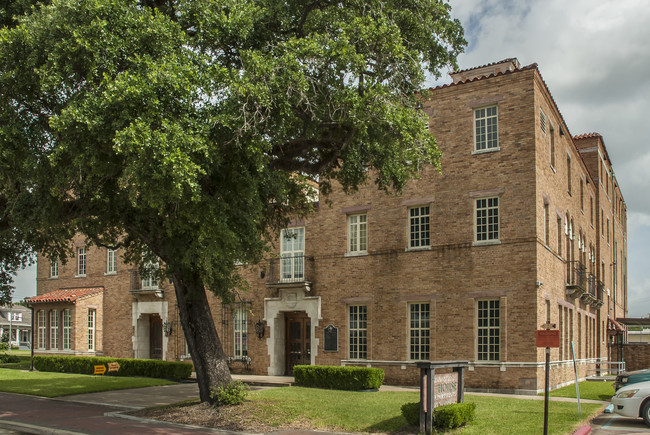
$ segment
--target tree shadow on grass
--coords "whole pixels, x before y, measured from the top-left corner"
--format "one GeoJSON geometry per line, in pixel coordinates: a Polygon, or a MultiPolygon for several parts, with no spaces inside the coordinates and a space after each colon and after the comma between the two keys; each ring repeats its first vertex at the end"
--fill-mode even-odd
{"type": "Polygon", "coordinates": [[[406,434],[418,433],[418,427],[409,425],[406,423],[403,416],[399,415],[392,418],[388,419],[382,421],[366,427],[362,430],[365,432],[374,433],[381,432],[385,433],[406,434]]]}

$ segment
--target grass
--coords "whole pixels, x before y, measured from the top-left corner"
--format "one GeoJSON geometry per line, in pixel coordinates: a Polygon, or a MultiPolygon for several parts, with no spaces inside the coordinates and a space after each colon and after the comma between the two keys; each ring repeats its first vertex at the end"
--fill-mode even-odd
{"type": "Polygon", "coordinates": [[[0,369],[0,391],[48,397],[55,397],[76,394],[153,386],[174,384],[175,383],[161,379],[108,376],[99,376],[59,373],[47,372],[35,372],[7,369],[0,369]]]}
{"type": "Polygon", "coordinates": [[[31,364],[31,360],[30,351],[19,350],[8,352],[6,351],[0,352],[0,368],[6,368],[26,370],[30,368],[31,364]],[[12,360],[17,360],[17,362],[2,362],[7,360],[8,357],[12,360]]]}
{"type": "MultiPolygon", "coordinates": [[[[255,405],[248,418],[276,427],[281,427],[290,422],[299,420],[310,421],[314,428],[324,430],[334,430],[352,432],[393,432],[418,430],[407,426],[400,409],[402,404],[419,401],[419,392],[350,392],[293,387],[255,391],[248,396],[255,405]]],[[[483,434],[507,434],[542,433],[544,405],[543,401],[501,397],[477,396],[467,394],[466,401],[477,403],[477,413],[475,421],[470,425],[455,432],[462,435],[483,434]]],[[[596,404],[582,404],[582,416],[578,415],[577,404],[570,402],[551,402],[549,406],[549,434],[563,434],[570,433],[582,422],[601,409],[604,405],[596,404]]]]}
{"type": "MultiPolygon", "coordinates": [[[[610,399],[614,394],[613,382],[609,381],[604,382],[590,381],[584,381],[579,383],[580,399],[586,399],[606,401],[610,399]]],[[[575,384],[574,384],[551,391],[550,394],[551,397],[563,397],[576,398],[576,391],[575,384]]]]}

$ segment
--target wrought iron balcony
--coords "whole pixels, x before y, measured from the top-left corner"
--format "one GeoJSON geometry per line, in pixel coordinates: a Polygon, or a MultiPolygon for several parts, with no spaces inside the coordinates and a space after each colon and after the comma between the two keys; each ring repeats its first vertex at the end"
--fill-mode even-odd
{"type": "Polygon", "coordinates": [[[587,274],[587,269],[580,261],[571,261],[566,263],[566,286],[567,294],[577,296],[586,293],[588,289],[587,274]]]}
{"type": "Polygon", "coordinates": [[[279,287],[289,284],[300,285],[310,285],[312,281],[314,258],[301,255],[284,255],[278,258],[268,259],[267,279],[266,286],[279,287]]]}
{"type": "Polygon", "coordinates": [[[158,278],[154,275],[150,275],[146,277],[142,277],[137,269],[129,269],[130,279],[130,293],[135,294],[154,294],[159,297],[163,297],[163,290],[159,286],[158,278]]]}

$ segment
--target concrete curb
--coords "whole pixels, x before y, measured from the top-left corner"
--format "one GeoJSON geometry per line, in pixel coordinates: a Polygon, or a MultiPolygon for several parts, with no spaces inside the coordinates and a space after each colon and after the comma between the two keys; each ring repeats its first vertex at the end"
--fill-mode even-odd
{"type": "Polygon", "coordinates": [[[573,435],[587,435],[591,433],[591,427],[590,425],[587,425],[583,426],[573,433],[573,435]]]}

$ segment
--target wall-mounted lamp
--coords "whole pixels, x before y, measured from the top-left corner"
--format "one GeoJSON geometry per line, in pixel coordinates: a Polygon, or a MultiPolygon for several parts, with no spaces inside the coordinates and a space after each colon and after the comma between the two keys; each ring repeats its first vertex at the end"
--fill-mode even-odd
{"type": "Polygon", "coordinates": [[[540,281],[536,281],[536,285],[538,286],[542,286],[543,284],[544,283],[540,281]]]}
{"type": "Polygon", "coordinates": [[[163,331],[165,335],[165,336],[169,337],[172,333],[172,326],[171,322],[166,321],[164,322],[163,323],[163,331]]]}
{"type": "Polygon", "coordinates": [[[262,339],[264,337],[265,333],[265,326],[262,320],[257,320],[259,321],[255,323],[255,331],[258,338],[258,339],[262,339]]]}
{"type": "Polygon", "coordinates": [[[265,270],[263,269],[261,270],[260,271],[260,278],[263,279],[265,278],[265,270]]]}

